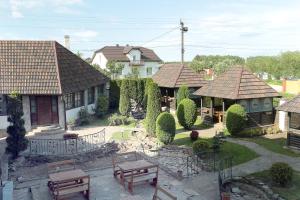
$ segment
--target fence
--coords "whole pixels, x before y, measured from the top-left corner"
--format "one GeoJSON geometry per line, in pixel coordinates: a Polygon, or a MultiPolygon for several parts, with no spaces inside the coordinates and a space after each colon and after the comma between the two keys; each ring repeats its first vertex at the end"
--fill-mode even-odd
{"type": "Polygon", "coordinates": [[[287,146],[290,146],[300,148],[300,134],[297,134],[292,132],[288,132],[287,135],[287,146]]]}
{"type": "Polygon", "coordinates": [[[105,129],[104,129],[100,131],[99,132],[87,135],[79,136],[78,138],[74,139],[29,139],[29,153],[32,155],[58,155],[56,156],[65,155],[71,155],[84,153],[96,150],[101,148],[106,145],[105,144],[105,129]]]}

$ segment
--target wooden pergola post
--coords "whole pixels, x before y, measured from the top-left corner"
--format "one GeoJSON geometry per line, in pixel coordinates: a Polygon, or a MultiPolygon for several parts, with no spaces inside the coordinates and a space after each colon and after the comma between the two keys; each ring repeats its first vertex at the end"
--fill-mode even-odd
{"type": "Polygon", "coordinates": [[[202,110],[203,104],[202,95],[200,98],[200,115],[202,118],[202,110]]]}
{"type": "Polygon", "coordinates": [[[225,102],[223,98],[222,100],[222,122],[224,125],[225,113],[225,102]]]}
{"type": "Polygon", "coordinates": [[[211,116],[213,122],[213,110],[214,102],[214,98],[213,97],[209,98],[212,100],[210,102],[211,106],[210,104],[211,108],[211,116]]]}

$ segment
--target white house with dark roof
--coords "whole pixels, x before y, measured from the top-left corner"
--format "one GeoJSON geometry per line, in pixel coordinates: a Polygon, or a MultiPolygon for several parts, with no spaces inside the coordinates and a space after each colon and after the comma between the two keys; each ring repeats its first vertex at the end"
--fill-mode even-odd
{"type": "Polygon", "coordinates": [[[25,127],[27,131],[31,130],[34,126],[53,125],[58,125],[63,129],[68,122],[75,120],[78,116],[78,111],[82,108],[87,108],[91,114],[95,105],[97,96],[102,95],[107,95],[109,87],[108,78],[76,55],[55,41],[0,41],[0,129],[5,129],[9,124],[7,121],[7,95],[16,92],[21,95],[24,115],[25,127]]]}
{"type": "Polygon", "coordinates": [[[121,46],[117,45],[115,46],[106,46],[94,52],[92,59],[92,64],[97,64],[103,69],[105,69],[108,61],[115,61],[124,64],[124,68],[119,76],[121,78],[128,76],[136,70],[141,78],[152,77],[158,70],[161,65],[162,61],[153,50],[146,48],[138,46],[121,46]]]}

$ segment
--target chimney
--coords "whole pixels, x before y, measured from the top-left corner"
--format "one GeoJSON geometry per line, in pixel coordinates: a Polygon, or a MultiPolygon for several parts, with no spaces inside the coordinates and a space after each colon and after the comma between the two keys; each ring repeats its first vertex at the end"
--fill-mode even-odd
{"type": "Polygon", "coordinates": [[[119,47],[119,44],[116,44],[116,47],[119,47]]]}
{"type": "Polygon", "coordinates": [[[129,47],[129,44],[126,44],[127,47],[129,47]]]}
{"type": "Polygon", "coordinates": [[[70,49],[70,36],[69,35],[65,35],[64,37],[65,47],[68,49],[70,49]]]}

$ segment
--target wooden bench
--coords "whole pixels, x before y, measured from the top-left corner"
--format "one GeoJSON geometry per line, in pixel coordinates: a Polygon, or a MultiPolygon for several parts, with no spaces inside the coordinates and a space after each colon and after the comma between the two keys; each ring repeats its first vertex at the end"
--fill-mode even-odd
{"type": "Polygon", "coordinates": [[[65,195],[74,193],[81,192],[84,194],[87,199],[89,199],[89,194],[90,180],[89,176],[81,176],[83,177],[78,177],[64,180],[60,181],[52,182],[49,184],[49,188],[50,190],[54,200],[59,200],[60,198],[61,197],[65,195]]]}
{"type": "Polygon", "coordinates": [[[127,161],[134,161],[138,160],[138,156],[136,152],[125,152],[127,153],[116,154],[112,156],[112,160],[113,172],[114,177],[117,178],[120,174],[120,170],[117,165],[119,163],[121,163],[127,161]]]}
{"type": "Polygon", "coordinates": [[[75,169],[75,160],[64,160],[62,161],[55,162],[49,163],[47,163],[48,174],[51,173],[59,172],[62,171],[71,170],[75,169]]]}
{"type": "Polygon", "coordinates": [[[168,199],[173,200],[177,200],[177,197],[174,196],[164,189],[157,185],[155,191],[154,196],[153,194],[153,199],[151,200],[163,200],[168,199]]]}
{"type": "Polygon", "coordinates": [[[155,186],[157,185],[158,177],[158,165],[151,165],[153,166],[149,166],[146,168],[138,168],[133,171],[128,172],[124,178],[124,183],[128,183],[128,189],[131,194],[133,193],[133,185],[137,183],[149,181],[152,181],[151,185],[155,186]]]}

